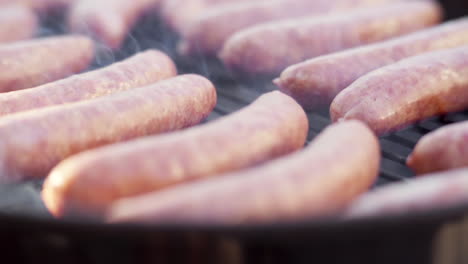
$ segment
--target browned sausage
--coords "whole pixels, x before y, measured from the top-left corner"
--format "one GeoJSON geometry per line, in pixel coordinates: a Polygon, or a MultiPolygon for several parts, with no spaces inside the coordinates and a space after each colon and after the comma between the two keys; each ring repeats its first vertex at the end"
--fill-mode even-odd
{"type": "Polygon", "coordinates": [[[282,91],[292,96],[306,109],[313,109],[330,104],[336,95],[360,77],[371,71],[396,62],[408,57],[431,51],[455,47],[468,44],[468,18],[462,18],[439,26],[380,43],[365,46],[316,58],[288,67],[275,82],[282,91]]]}
{"type": "Polygon", "coordinates": [[[330,112],[334,121],[350,119],[356,119],[366,122],[377,134],[382,134],[396,130],[414,122],[436,115],[464,109],[468,107],[468,45],[463,47],[428,53],[406,59],[399,62],[374,71],[360,78],[338,95],[331,104],[330,112]]]}
{"type": "Polygon", "coordinates": [[[464,122],[456,124],[443,127],[433,132],[428,134],[421,139],[416,146],[413,152],[408,159],[407,164],[418,174],[428,173],[430,172],[439,171],[468,166],[468,122],[464,122]]]}
{"type": "Polygon", "coordinates": [[[38,26],[38,20],[32,9],[18,4],[19,5],[9,5],[0,7],[0,43],[12,42],[20,40],[28,39],[34,36],[35,33],[38,26]]]}
{"type": "Polygon", "coordinates": [[[88,149],[152,134],[156,134],[179,129],[199,123],[212,111],[216,102],[216,92],[211,82],[203,77],[195,75],[184,75],[133,90],[82,102],[45,108],[11,115],[0,119],[0,124],[1,174],[4,180],[16,180],[33,177],[39,178],[44,176],[59,162],[69,156],[88,149]]]}
{"type": "Polygon", "coordinates": [[[108,46],[113,49],[118,49],[120,47],[139,16],[149,8],[156,4],[159,0],[101,0],[97,1],[93,0],[78,0],[71,8],[69,16],[69,25],[72,32],[83,33],[90,35],[94,37],[108,46]]]}
{"type": "Polygon", "coordinates": [[[22,89],[29,88],[60,79],[69,75],[82,71],[88,67],[94,55],[94,49],[92,41],[86,37],[78,36],[63,36],[59,37],[54,37],[17,42],[10,44],[0,45],[0,92],[4,92],[22,89]],[[65,51],[60,56],[56,56],[59,50],[65,51]]]}
{"type": "Polygon", "coordinates": [[[273,0],[161,0],[161,5],[160,9],[161,15],[166,23],[174,30],[180,33],[184,32],[193,22],[197,18],[204,15],[205,12],[211,8],[228,4],[238,3],[245,2],[261,2],[263,1],[268,2],[273,0]]]}
{"type": "Polygon", "coordinates": [[[384,40],[428,27],[439,22],[441,18],[441,8],[432,1],[411,1],[409,2],[400,2],[372,8],[364,8],[344,13],[286,20],[262,24],[237,32],[227,40],[220,54],[221,58],[227,67],[236,72],[243,74],[278,74],[288,66],[311,58],[354,47],[384,40]]]}
{"type": "Polygon", "coordinates": [[[123,61],[98,70],[73,76],[68,78],[34,88],[18,91],[8,93],[0,94],[0,116],[9,114],[38,108],[90,99],[150,84],[160,80],[169,78],[176,75],[176,71],[174,63],[168,56],[161,52],[154,50],[143,52],[123,61]]]}
{"type": "MultiPolygon", "coordinates": [[[[336,11],[381,4],[385,2],[395,1],[393,0],[316,0],[312,1],[308,0],[274,0],[266,1],[242,2],[230,5],[223,5],[207,10],[203,15],[193,20],[191,24],[183,34],[183,41],[179,47],[180,52],[184,54],[193,54],[197,53],[210,54],[215,54],[222,48],[224,43],[233,34],[241,30],[257,24],[264,23],[270,21],[308,15],[329,13],[336,11]]],[[[275,49],[273,45],[269,48],[275,49]]],[[[266,41],[264,44],[269,45],[266,41]]]]}
{"type": "Polygon", "coordinates": [[[380,152],[377,139],[367,127],[359,122],[345,122],[326,129],[305,151],[293,154],[259,167],[181,186],[137,197],[124,199],[113,205],[109,212],[110,222],[119,222],[123,221],[156,223],[163,222],[173,222],[216,224],[240,224],[281,221],[333,215],[341,210],[357,196],[364,192],[372,185],[378,173],[380,152]]]}
{"type": "Polygon", "coordinates": [[[345,211],[345,218],[356,218],[374,216],[403,215],[401,214],[428,212],[432,210],[468,205],[468,169],[460,169],[440,173],[428,174],[421,178],[414,179],[404,182],[393,184],[379,188],[369,193],[363,195],[358,199],[345,211]]]}
{"type": "Polygon", "coordinates": [[[150,137],[85,152],[67,159],[54,168],[44,185],[43,196],[46,205],[53,214],[59,217],[75,215],[93,217],[103,216],[104,208],[117,199],[153,191],[184,182],[212,176],[217,174],[249,167],[279,156],[290,153],[304,146],[308,130],[308,120],[302,108],[291,98],[279,92],[273,92],[262,96],[251,105],[235,113],[208,124],[183,131],[160,136],[150,137]]]}

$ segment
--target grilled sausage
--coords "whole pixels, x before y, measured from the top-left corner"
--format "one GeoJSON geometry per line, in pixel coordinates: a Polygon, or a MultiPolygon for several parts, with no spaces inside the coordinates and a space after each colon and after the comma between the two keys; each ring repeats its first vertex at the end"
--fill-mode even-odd
{"type": "Polygon", "coordinates": [[[216,102],[216,92],[211,82],[202,77],[194,75],[184,75],[133,90],[91,100],[15,114],[0,119],[0,148],[2,152],[0,163],[2,167],[1,175],[8,181],[34,177],[38,178],[43,177],[60,161],[73,154],[89,149],[142,136],[176,130],[196,124],[202,120],[211,112],[216,102]]]}
{"type": "Polygon", "coordinates": [[[348,208],[344,214],[346,218],[356,218],[374,216],[400,215],[408,213],[425,212],[432,210],[468,205],[468,169],[459,169],[445,172],[424,175],[424,177],[385,186],[363,195],[359,198],[348,208]]]}
{"type": "Polygon", "coordinates": [[[414,122],[436,115],[464,109],[468,107],[468,54],[468,45],[463,47],[424,54],[406,59],[399,62],[374,71],[360,78],[339,94],[332,103],[330,108],[331,116],[334,121],[346,119],[356,119],[366,122],[377,134],[382,134],[396,130],[414,122]]]}
{"type": "Polygon", "coordinates": [[[160,12],[163,19],[171,28],[177,32],[182,33],[192,24],[195,19],[201,16],[204,16],[204,13],[211,8],[228,4],[238,3],[245,2],[268,2],[272,0],[161,0],[160,6],[160,12]]]}
{"type": "Polygon", "coordinates": [[[292,96],[304,107],[310,110],[329,105],[336,95],[360,77],[371,71],[396,62],[408,57],[431,51],[455,47],[468,44],[468,18],[462,18],[439,26],[380,43],[365,46],[316,58],[288,67],[275,82],[282,91],[292,96]]]}
{"type": "Polygon", "coordinates": [[[78,36],[63,36],[17,42],[10,44],[0,45],[0,92],[4,92],[28,88],[43,84],[63,78],[74,73],[82,71],[88,67],[93,57],[94,49],[92,41],[86,37],[78,36]],[[58,50],[66,50],[74,52],[65,52],[59,56],[55,56],[58,50]]]}
{"type": "Polygon", "coordinates": [[[121,45],[139,16],[150,7],[156,4],[157,0],[102,0],[98,1],[92,0],[78,0],[71,8],[69,18],[69,26],[72,32],[80,33],[84,33],[94,37],[108,46],[113,49],[118,49],[121,45]]]}
{"type": "Polygon", "coordinates": [[[367,127],[358,122],[346,122],[327,128],[306,150],[255,168],[181,186],[162,191],[126,199],[116,202],[109,211],[109,221],[114,222],[128,221],[137,222],[174,222],[216,224],[235,224],[258,223],[299,219],[313,217],[324,217],[336,214],[357,196],[368,189],[376,178],[379,165],[379,147],[376,137],[367,127]],[[343,151],[343,146],[353,152],[343,151]]]}
{"type": "Polygon", "coordinates": [[[90,99],[146,85],[175,76],[176,72],[175,66],[171,59],[163,53],[154,50],[150,50],[138,54],[126,60],[95,71],[72,76],[68,78],[33,88],[9,93],[0,94],[0,116],[18,112],[54,105],[62,104],[90,99]]]}
{"type": "Polygon", "coordinates": [[[400,2],[377,7],[359,9],[351,12],[345,13],[286,20],[262,24],[237,32],[227,40],[220,54],[221,58],[227,67],[234,72],[242,74],[277,74],[290,65],[315,57],[358,46],[380,41],[427,27],[439,22],[441,18],[441,11],[438,5],[430,1],[412,1],[408,2],[400,2]],[[274,47],[270,48],[266,47],[266,43],[274,43],[274,47]]]}
{"type": "Polygon", "coordinates": [[[29,8],[21,5],[8,5],[0,7],[0,43],[12,42],[31,38],[35,33],[38,26],[38,20],[36,16],[33,11],[29,8]]]}
{"type": "Polygon", "coordinates": [[[468,121],[459,123],[443,127],[423,137],[417,144],[413,152],[410,156],[407,161],[408,166],[412,168],[417,174],[421,174],[426,173],[451,169],[468,166],[468,121]]]}
{"type": "Polygon", "coordinates": [[[304,146],[308,130],[308,120],[302,108],[291,98],[279,92],[274,92],[262,96],[254,103],[240,111],[205,125],[179,132],[161,136],[149,137],[85,152],[64,161],[54,168],[44,185],[43,192],[44,201],[51,212],[57,216],[75,216],[102,217],[105,208],[117,199],[153,191],[173,185],[255,165],[265,161],[292,152],[304,146]]]}
{"type": "Polygon", "coordinates": [[[234,5],[224,5],[207,10],[201,17],[192,21],[192,25],[183,34],[184,38],[178,49],[181,53],[186,55],[200,53],[210,55],[215,54],[220,50],[227,39],[233,34],[241,30],[257,24],[264,23],[270,21],[308,15],[328,13],[335,11],[380,4],[384,2],[394,1],[392,0],[321,0],[317,1],[303,0],[274,0],[270,1],[240,2],[234,5]]]}

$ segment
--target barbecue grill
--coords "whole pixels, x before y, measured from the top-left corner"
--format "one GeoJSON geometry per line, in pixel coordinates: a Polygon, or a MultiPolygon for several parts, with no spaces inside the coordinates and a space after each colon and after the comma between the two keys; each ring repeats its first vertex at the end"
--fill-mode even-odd
{"type": "MultiPolygon", "coordinates": [[[[343,222],[336,220],[236,227],[163,225],[157,226],[133,225],[108,225],[70,220],[55,220],[47,212],[40,199],[41,182],[32,181],[24,183],[0,186],[0,242],[2,246],[2,261],[16,263],[145,263],[176,262],[209,263],[345,263],[468,263],[468,253],[464,252],[468,242],[468,229],[467,206],[414,214],[391,217],[377,217],[343,222]]],[[[182,58],[176,54],[177,36],[172,32],[154,15],[143,16],[120,50],[113,52],[101,46],[91,69],[99,68],[148,48],[160,49],[173,57],[181,72],[197,72],[209,77],[216,84],[218,95],[218,105],[206,121],[212,120],[242,108],[263,93],[275,89],[270,78],[260,79],[247,79],[233,76],[223,68],[220,62],[213,58],[200,57],[182,58]]],[[[379,178],[375,186],[406,180],[414,175],[405,165],[405,160],[417,141],[425,134],[444,125],[468,119],[468,111],[433,118],[381,138],[382,154],[383,158],[379,178]]],[[[39,36],[65,34],[63,14],[56,13],[42,18],[43,27],[39,36]]],[[[327,108],[308,115],[311,125],[308,140],[312,139],[330,123],[327,108]]],[[[449,19],[468,13],[468,3],[455,0],[442,1],[449,19]]]]}

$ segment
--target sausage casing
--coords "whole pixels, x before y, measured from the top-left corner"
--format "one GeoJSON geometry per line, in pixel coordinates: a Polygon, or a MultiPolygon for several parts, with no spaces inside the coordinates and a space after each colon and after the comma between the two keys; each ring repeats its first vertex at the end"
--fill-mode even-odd
{"type": "Polygon", "coordinates": [[[99,217],[104,213],[104,208],[117,199],[153,191],[184,182],[205,178],[222,173],[256,165],[267,160],[298,150],[304,145],[308,130],[308,120],[303,110],[292,98],[279,92],[273,92],[262,96],[249,106],[237,112],[207,124],[178,132],[131,141],[81,153],[64,161],[54,168],[44,184],[43,193],[44,201],[51,212],[57,216],[99,217]]]}
{"type": "Polygon", "coordinates": [[[463,18],[401,37],[378,43],[315,58],[288,67],[275,82],[282,91],[292,96],[306,109],[313,109],[329,105],[336,96],[340,92],[362,76],[381,67],[394,63],[406,58],[427,52],[455,47],[468,44],[468,18],[463,18]]]}
{"type": "Polygon", "coordinates": [[[67,157],[82,151],[101,146],[152,134],[156,134],[176,130],[194,125],[203,120],[212,110],[216,102],[216,92],[212,83],[205,78],[195,75],[183,75],[133,90],[77,103],[56,106],[14,114],[0,119],[0,139],[2,180],[11,181],[27,178],[43,178],[59,162],[67,157]]]}
{"type": "Polygon", "coordinates": [[[161,52],[154,50],[149,50],[135,55],[125,60],[97,70],[68,77],[68,78],[29,89],[0,94],[0,116],[44,107],[48,106],[57,105],[91,99],[151,84],[152,83],[175,76],[177,73],[174,63],[168,56],[161,52]]]}
{"type": "Polygon", "coordinates": [[[367,190],[377,177],[380,157],[378,141],[372,132],[364,125],[359,122],[352,121],[330,126],[315,139],[305,150],[248,170],[237,172],[206,180],[140,196],[124,199],[115,203],[109,211],[109,221],[114,222],[126,221],[156,223],[172,223],[176,222],[204,224],[246,224],[293,220],[334,215],[350,203],[354,198],[367,190]],[[344,151],[343,146],[352,151],[344,151]]]}

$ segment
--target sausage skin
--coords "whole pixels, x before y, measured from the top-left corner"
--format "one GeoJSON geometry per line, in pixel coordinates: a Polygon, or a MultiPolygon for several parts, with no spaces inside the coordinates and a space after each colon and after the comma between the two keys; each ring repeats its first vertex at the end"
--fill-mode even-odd
{"type": "Polygon", "coordinates": [[[5,43],[17,41],[32,38],[36,32],[39,23],[38,19],[33,10],[28,7],[17,4],[13,5],[12,4],[5,6],[0,7],[0,43],[5,43]]]}
{"type": "Polygon", "coordinates": [[[0,46],[0,92],[5,92],[29,88],[33,87],[63,78],[86,69],[89,65],[94,55],[94,49],[93,42],[88,38],[81,36],[61,36],[17,42],[0,46]],[[63,52],[60,56],[56,56],[57,50],[74,51],[72,52],[63,52]]]}
{"type": "Polygon", "coordinates": [[[318,0],[313,1],[307,0],[274,0],[270,1],[263,1],[245,2],[229,5],[224,5],[207,10],[203,15],[192,21],[192,25],[183,33],[183,40],[179,46],[180,53],[187,55],[199,53],[206,55],[215,55],[219,52],[228,38],[235,33],[251,26],[271,21],[290,18],[295,18],[308,15],[330,13],[334,11],[344,10],[381,4],[392,0],[318,0]]]}
{"type": "Polygon", "coordinates": [[[409,57],[427,52],[455,47],[468,44],[468,18],[462,18],[425,30],[383,42],[343,51],[305,61],[288,67],[275,82],[280,89],[294,98],[305,108],[311,110],[324,106],[328,106],[336,96],[340,92],[360,77],[371,71],[409,57]]]}
{"type": "Polygon", "coordinates": [[[251,27],[236,33],[227,40],[219,56],[226,66],[234,72],[245,75],[253,75],[257,74],[274,75],[278,74],[288,66],[314,57],[380,41],[422,29],[438,23],[441,18],[441,9],[436,3],[429,1],[411,1],[407,2],[399,2],[376,7],[359,9],[347,12],[328,15],[316,16],[266,23],[251,27]],[[267,47],[265,43],[271,43],[272,47],[267,47]]]}
{"type": "Polygon", "coordinates": [[[396,130],[414,122],[440,114],[466,109],[468,105],[468,45],[462,47],[428,53],[412,57],[374,71],[360,78],[339,94],[333,101],[330,108],[331,117],[333,121],[352,119],[357,119],[367,123],[377,134],[383,134],[396,130]]]}
{"type": "Polygon", "coordinates": [[[83,33],[91,36],[103,43],[112,49],[116,50],[120,48],[124,40],[139,17],[149,8],[157,4],[158,0],[101,0],[97,1],[93,0],[77,0],[70,10],[68,20],[69,27],[73,33],[83,33]]]}
{"type": "Polygon", "coordinates": [[[409,213],[415,213],[428,212],[432,210],[468,205],[468,169],[459,169],[437,173],[428,174],[423,177],[382,187],[363,195],[351,204],[349,208],[345,210],[344,217],[349,219],[376,216],[401,215],[409,213]]]}
{"type": "Polygon", "coordinates": [[[407,165],[414,170],[417,174],[421,174],[438,171],[446,170],[468,166],[468,121],[442,127],[424,136],[417,144],[413,152],[409,157],[407,161],[407,165]]]}
{"type": "Polygon", "coordinates": [[[72,216],[96,218],[103,216],[106,207],[117,199],[149,192],[186,182],[252,166],[260,163],[297,150],[304,146],[308,130],[307,116],[300,106],[291,98],[279,92],[272,92],[262,96],[251,105],[235,113],[204,125],[166,135],[150,137],[83,152],[64,161],[54,168],[45,182],[42,194],[48,208],[56,217],[72,216]]]}
{"type": "Polygon", "coordinates": [[[212,110],[216,102],[216,91],[211,82],[201,76],[193,75],[183,75],[133,90],[86,101],[40,109],[11,115],[0,119],[0,140],[1,158],[0,162],[4,181],[13,181],[28,178],[43,178],[59,162],[67,157],[82,151],[101,146],[152,134],[156,134],[176,130],[194,125],[203,120],[212,110]]]}
{"type": "Polygon", "coordinates": [[[0,94],[0,116],[2,116],[18,112],[50,106],[91,99],[147,85],[163,79],[171,78],[177,74],[175,66],[173,62],[168,56],[161,52],[154,50],[150,50],[135,55],[123,61],[98,70],[68,77],[68,78],[33,88],[24,90],[0,94]]]}
{"type": "Polygon", "coordinates": [[[377,177],[380,157],[378,140],[367,127],[359,122],[352,121],[330,126],[305,150],[252,169],[227,174],[216,178],[183,185],[165,190],[118,201],[109,210],[107,219],[111,222],[140,222],[157,223],[180,222],[184,223],[233,225],[295,220],[306,218],[325,217],[335,214],[340,211],[357,196],[366,191],[377,177]],[[353,152],[343,151],[343,145],[353,152]]]}
{"type": "Polygon", "coordinates": [[[160,7],[160,12],[163,19],[168,26],[173,30],[179,33],[183,33],[189,27],[192,25],[193,21],[199,17],[204,16],[207,11],[212,8],[220,6],[233,4],[245,2],[245,3],[254,2],[268,2],[272,0],[161,0],[160,7]]]}

